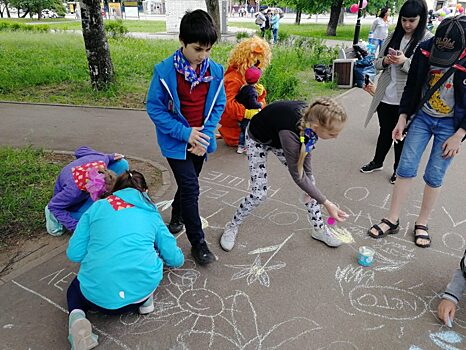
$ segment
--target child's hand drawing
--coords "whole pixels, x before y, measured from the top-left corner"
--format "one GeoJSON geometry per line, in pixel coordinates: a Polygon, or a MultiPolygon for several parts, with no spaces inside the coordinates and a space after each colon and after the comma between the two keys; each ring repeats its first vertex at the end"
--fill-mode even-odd
{"type": "Polygon", "coordinates": [[[456,309],[456,305],[451,301],[443,298],[438,307],[438,316],[447,326],[451,327],[451,323],[453,320],[455,315],[456,309]]]}
{"type": "Polygon", "coordinates": [[[328,200],[324,201],[324,205],[326,208],[329,214],[329,216],[333,217],[336,221],[342,222],[346,220],[349,215],[345,212],[337,207],[335,204],[328,200]]]}

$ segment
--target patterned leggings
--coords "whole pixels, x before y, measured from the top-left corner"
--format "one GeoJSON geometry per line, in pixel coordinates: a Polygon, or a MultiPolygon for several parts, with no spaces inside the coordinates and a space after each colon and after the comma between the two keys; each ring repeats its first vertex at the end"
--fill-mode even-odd
{"type": "MultiPolygon", "coordinates": [[[[246,130],[246,142],[250,176],[251,176],[251,192],[242,201],[236,211],[231,222],[232,226],[239,226],[261,202],[265,201],[267,197],[267,155],[269,151],[273,152],[281,162],[281,163],[287,167],[287,165],[283,150],[259,143],[250,138],[246,130]]],[[[307,209],[309,218],[312,223],[314,228],[319,229],[323,228],[324,224],[321,213],[320,206],[315,199],[308,197],[311,199],[305,204],[307,209]]],[[[315,182],[314,177],[311,179],[315,182]]]]}

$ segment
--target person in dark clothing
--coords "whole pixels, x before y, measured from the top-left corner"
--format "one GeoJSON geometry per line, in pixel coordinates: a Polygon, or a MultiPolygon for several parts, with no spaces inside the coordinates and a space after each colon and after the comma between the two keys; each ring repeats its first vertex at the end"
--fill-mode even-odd
{"type": "Polygon", "coordinates": [[[257,67],[254,66],[247,69],[245,73],[245,79],[247,83],[240,90],[235,99],[245,107],[246,109],[244,118],[239,122],[240,130],[239,145],[238,143],[237,153],[241,154],[245,152],[245,133],[248,125],[252,117],[259,112],[262,107],[262,103],[258,102],[259,90],[262,92],[264,88],[258,81],[261,76],[261,70],[257,67]]]}
{"type": "Polygon", "coordinates": [[[328,228],[323,222],[320,207],[320,203],[325,206],[330,216],[339,221],[344,221],[348,215],[325,197],[316,186],[314,178],[312,174],[310,153],[318,139],[331,139],[336,138],[342,129],[347,119],[346,113],[338,103],[328,98],[320,98],[309,105],[300,101],[279,101],[269,105],[259,112],[250,122],[246,136],[247,153],[251,180],[250,193],[242,200],[233,217],[226,225],[220,240],[220,245],[226,252],[233,249],[240,225],[267,196],[267,154],[271,150],[288,169],[294,181],[305,193],[304,201],[314,230],[310,237],[323,242],[330,247],[338,247],[342,243],[328,228]]]}

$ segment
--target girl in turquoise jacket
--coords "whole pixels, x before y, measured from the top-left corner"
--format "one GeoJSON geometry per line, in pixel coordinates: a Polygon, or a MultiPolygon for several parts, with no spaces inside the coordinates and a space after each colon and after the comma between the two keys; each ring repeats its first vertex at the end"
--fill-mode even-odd
{"type": "Polygon", "coordinates": [[[136,171],[127,171],[118,177],[112,195],[98,201],[82,216],[68,246],[67,255],[71,261],[80,263],[80,268],[77,276],[72,282],[67,292],[67,297],[69,316],[69,339],[73,349],[90,349],[97,345],[97,336],[92,333],[90,323],[85,317],[85,313],[90,309],[109,314],[120,314],[125,312],[139,310],[143,315],[153,311],[154,307],[152,294],[162,280],[164,263],[170,267],[181,267],[184,262],[183,254],[176,244],[176,239],[168,231],[156,207],[147,194],[147,186],[143,175],[136,171]]]}

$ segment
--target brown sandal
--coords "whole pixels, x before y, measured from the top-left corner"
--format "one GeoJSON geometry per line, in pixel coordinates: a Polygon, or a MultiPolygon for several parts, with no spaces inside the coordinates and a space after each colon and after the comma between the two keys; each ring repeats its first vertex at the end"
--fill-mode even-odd
{"type": "Polygon", "coordinates": [[[383,218],[380,224],[374,224],[367,232],[370,237],[377,239],[382,238],[389,234],[395,234],[399,232],[399,220],[397,220],[396,224],[394,224],[387,219],[383,218]],[[383,223],[386,224],[389,228],[384,232],[379,225],[383,223]],[[374,234],[371,230],[375,228],[378,234],[374,234]]]}

